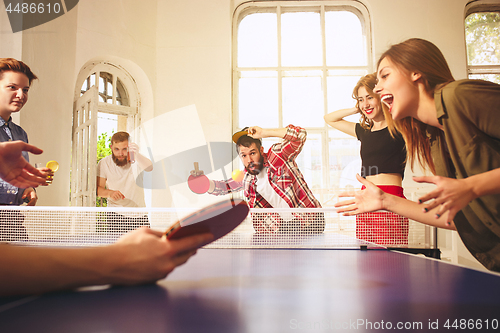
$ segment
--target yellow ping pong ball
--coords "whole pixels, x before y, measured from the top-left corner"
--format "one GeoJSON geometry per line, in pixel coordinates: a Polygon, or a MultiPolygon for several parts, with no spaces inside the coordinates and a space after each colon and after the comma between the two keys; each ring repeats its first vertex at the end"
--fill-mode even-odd
{"type": "Polygon", "coordinates": [[[232,179],[237,182],[241,182],[243,180],[244,176],[244,172],[241,171],[237,169],[232,172],[232,179]]]}
{"type": "Polygon", "coordinates": [[[58,170],[59,166],[58,162],[53,160],[52,160],[48,162],[47,161],[46,167],[50,169],[54,172],[56,172],[58,170]]]}

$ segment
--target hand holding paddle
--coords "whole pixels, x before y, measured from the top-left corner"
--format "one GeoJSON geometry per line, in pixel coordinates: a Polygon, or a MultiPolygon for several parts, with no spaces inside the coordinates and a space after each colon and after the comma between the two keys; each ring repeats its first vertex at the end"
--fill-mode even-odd
{"type": "Polygon", "coordinates": [[[210,205],[182,219],[174,224],[165,232],[163,237],[169,239],[178,239],[198,234],[209,233],[213,235],[213,239],[208,242],[217,240],[227,234],[238,226],[247,216],[249,212],[249,208],[246,202],[240,199],[225,201],[210,205]]]}
{"type": "Polygon", "coordinates": [[[205,176],[202,170],[199,170],[198,162],[194,162],[194,167],[195,169],[190,172],[190,176],[188,178],[188,185],[191,191],[198,194],[203,194],[207,192],[209,188],[210,184],[210,183],[209,179],[205,176]]]}

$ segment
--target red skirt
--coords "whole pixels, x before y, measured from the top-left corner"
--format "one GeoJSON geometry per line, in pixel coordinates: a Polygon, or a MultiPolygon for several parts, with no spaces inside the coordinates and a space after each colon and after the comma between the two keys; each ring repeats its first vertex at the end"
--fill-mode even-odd
{"type": "MultiPolygon", "coordinates": [[[[408,245],[408,238],[409,222],[407,218],[391,212],[370,212],[356,215],[356,237],[359,239],[364,240],[388,247],[394,246],[399,247],[408,245]]],[[[405,198],[402,187],[391,185],[380,185],[379,188],[386,193],[405,198]]],[[[362,190],[366,189],[363,185],[362,190]]]]}

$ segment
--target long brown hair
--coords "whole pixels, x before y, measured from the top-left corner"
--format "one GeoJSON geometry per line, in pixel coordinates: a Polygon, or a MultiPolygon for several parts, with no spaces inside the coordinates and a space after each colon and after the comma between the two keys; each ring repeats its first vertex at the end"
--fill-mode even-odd
{"type": "MultiPolygon", "coordinates": [[[[359,106],[359,96],[358,92],[359,88],[364,87],[367,91],[369,95],[377,99],[383,111],[384,116],[387,122],[392,124],[393,121],[385,105],[381,103],[380,96],[376,93],[374,91],[377,81],[376,73],[371,73],[360,78],[353,90],[352,98],[356,100],[356,108],[361,115],[359,122],[361,126],[365,129],[371,129],[373,125],[373,121],[367,117],[361,110],[359,106]]],[[[394,136],[395,129],[393,124],[393,126],[389,126],[389,129],[392,136],[394,136]]]]}
{"type": "MultiPolygon", "coordinates": [[[[433,94],[437,87],[454,81],[451,71],[443,55],[436,45],[426,40],[416,38],[412,38],[398,44],[393,45],[385,52],[381,56],[377,64],[377,69],[384,58],[388,58],[392,63],[405,73],[415,72],[420,74],[426,90],[429,94],[433,94]]],[[[413,171],[414,162],[417,161],[422,168],[429,167],[434,174],[435,168],[431,154],[429,135],[434,135],[439,134],[438,130],[434,131],[429,131],[427,125],[414,118],[408,117],[403,119],[388,123],[389,128],[393,126],[402,134],[405,140],[409,159],[413,171]]]]}

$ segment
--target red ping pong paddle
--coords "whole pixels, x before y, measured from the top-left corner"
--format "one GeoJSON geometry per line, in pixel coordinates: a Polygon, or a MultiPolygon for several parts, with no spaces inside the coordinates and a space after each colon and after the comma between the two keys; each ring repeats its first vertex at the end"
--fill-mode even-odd
{"type": "Polygon", "coordinates": [[[203,176],[203,172],[199,170],[198,166],[198,162],[194,162],[194,176],[192,173],[188,178],[188,185],[191,191],[198,194],[202,194],[207,192],[209,188],[210,184],[210,182],[208,178],[204,175],[203,176]]]}
{"type": "Polygon", "coordinates": [[[213,242],[227,234],[239,225],[247,216],[249,212],[249,207],[245,201],[239,199],[227,201],[223,201],[206,207],[180,220],[167,230],[164,235],[167,239],[177,239],[200,233],[210,232],[214,237],[213,242]]]}

